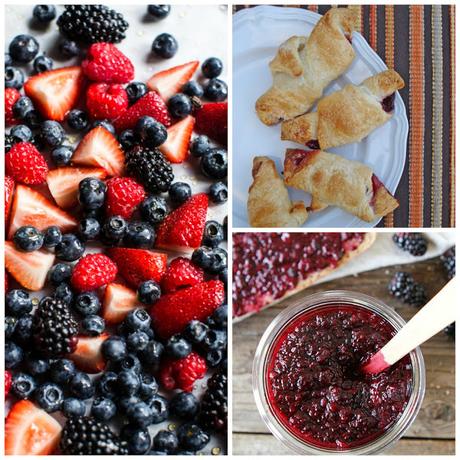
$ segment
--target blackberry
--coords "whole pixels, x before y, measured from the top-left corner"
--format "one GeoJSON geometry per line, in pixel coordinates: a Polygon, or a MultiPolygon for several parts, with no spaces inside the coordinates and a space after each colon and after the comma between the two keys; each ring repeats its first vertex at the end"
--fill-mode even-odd
{"type": "Polygon", "coordinates": [[[125,32],[129,26],[128,22],[124,19],[123,15],[103,5],[66,5],[64,11],[59,17],[57,22],[60,32],[68,38],[78,41],[82,41],[89,44],[98,42],[119,43],[126,37],[125,32]]]}
{"type": "Polygon", "coordinates": [[[126,154],[126,160],[127,172],[144,185],[147,190],[153,193],[167,192],[174,178],[174,176],[171,165],[161,153],[159,150],[140,146],[136,146],[126,154]]]}
{"type": "Polygon", "coordinates": [[[427,249],[428,244],[424,236],[418,233],[399,232],[393,235],[393,240],[398,247],[414,256],[421,256],[425,254],[427,249]]]}
{"type": "Polygon", "coordinates": [[[64,427],[60,443],[60,447],[63,454],[70,455],[127,455],[128,451],[125,442],[120,440],[118,436],[112,432],[107,424],[98,421],[92,417],[79,416],[69,417],[64,427]]]}
{"type": "Polygon", "coordinates": [[[455,246],[446,251],[441,257],[441,261],[443,265],[445,271],[447,275],[448,279],[452,279],[455,275],[455,246]]]}
{"type": "Polygon", "coordinates": [[[48,297],[45,297],[40,303],[34,315],[33,328],[33,333],[36,347],[48,356],[53,357],[58,357],[73,352],[77,344],[78,324],[68,307],[62,300],[48,297]]]}
{"type": "Polygon", "coordinates": [[[413,278],[409,273],[403,272],[397,272],[389,283],[388,289],[390,294],[401,300],[405,303],[416,306],[421,306],[426,303],[427,299],[424,287],[420,284],[415,282],[413,278]]]}
{"type": "Polygon", "coordinates": [[[201,401],[201,409],[199,417],[199,421],[202,427],[209,430],[220,431],[224,431],[227,426],[227,415],[228,411],[227,404],[227,375],[222,371],[218,371],[208,380],[207,389],[201,401]]]}

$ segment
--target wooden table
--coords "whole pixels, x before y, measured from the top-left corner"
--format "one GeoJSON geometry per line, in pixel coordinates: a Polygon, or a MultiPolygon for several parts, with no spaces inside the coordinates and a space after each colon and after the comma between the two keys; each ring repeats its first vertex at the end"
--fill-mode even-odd
{"type": "MultiPolygon", "coordinates": [[[[414,423],[399,442],[385,454],[451,455],[455,454],[455,343],[444,334],[440,333],[427,342],[422,348],[425,361],[427,382],[425,398],[421,409],[414,423]]],[[[233,326],[233,454],[278,455],[292,453],[268,431],[260,416],[255,404],[252,392],[251,371],[254,353],[262,333],[273,319],[284,307],[302,296],[302,292],[281,304],[272,307],[233,326]]],[[[423,283],[430,298],[447,282],[438,257],[424,262],[407,265],[383,268],[318,285],[308,289],[309,293],[333,289],[343,289],[359,291],[378,298],[395,307],[399,314],[407,321],[416,312],[415,308],[405,305],[391,297],[386,290],[388,282],[394,272],[400,270],[412,273],[417,281],[423,283]]]]}

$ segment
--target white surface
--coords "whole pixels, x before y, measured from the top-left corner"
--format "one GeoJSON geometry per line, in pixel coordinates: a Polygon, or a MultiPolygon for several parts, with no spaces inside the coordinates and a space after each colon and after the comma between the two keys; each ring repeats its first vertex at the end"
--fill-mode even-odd
{"type": "MultiPolygon", "coordinates": [[[[249,227],[246,208],[248,189],[252,181],[251,171],[253,157],[257,155],[267,155],[275,161],[281,173],[283,165],[285,150],[289,148],[303,148],[298,144],[280,140],[280,125],[266,126],[258,119],[255,109],[255,101],[273,84],[268,64],[275,55],[280,44],[293,35],[309,35],[321,16],[306,10],[295,8],[260,6],[243,10],[234,15],[233,24],[233,175],[233,227],[249,227]]],[[[396,94],[394,115],[391,120],[374,131],[361,142],[330,149],[331,153],[338,153],[349,159],[362,162],[371,167],[390,192],[395,192],[405,165],[408,123],[403,102],[400,95],[396,94]]],[[[356,56],[350,68],[324,91],[326,95],[338,90],[350,83],[358,84],[370,76],[388,68],[360,34],[355,32],[353,36],[353,46],[356,56]]],[[[330,207],[321,212],[310,213],[304,227],[324,228],[329,227],[374,227],[378,222],[367,223],[336,207],[330,207]]],[[[304,192],[290,189],[290,197],[295,200],[302,200],[308,205],[311,198],[304,192]]]]}

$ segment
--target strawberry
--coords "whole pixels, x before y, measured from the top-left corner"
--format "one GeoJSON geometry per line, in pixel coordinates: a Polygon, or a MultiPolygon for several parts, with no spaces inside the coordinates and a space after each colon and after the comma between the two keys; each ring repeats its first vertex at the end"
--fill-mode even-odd
{"type": "Polygon", "coordinates": [[[12,375],[11,371],[5,370],[4,373],[4,380],[5,394],[5,398],[7,397],[10,391],[12,383],[12,375]]]}
{"type": "Polygon", "coordinates": [[[187,288],[179,290],[173,293],[163,295],[152,307],[150,311],[154,327],[159,336],[165,339],[176,333],[180,333],[190,321],[195,320],[203,321],[214,312],[215,309],[221,305],[225,298],[225,292],[223,283],[218,280],[210,280],[212,281],[203,282],[187,288]]]}
{"type": "Polygon", "coordinates": [[[58,446],[60,439],[62,429],[60,423],[53,417],[30,401],[26,400],[22,400],[14,404],[7,417],[5,423],[5,455],[45,455],[52,454],[58,446]]]}
{"type": "Polygon", "coordinates": [[[199,64],[199,61],[193,61],[156,73],[148,80],[147,85],[149,89],[157,91],[163,99],[166,101],[176,93],[180,91],[183,85],[191,79],[199,64]]]}
{"type": "Polygon", "coordinates": [[[114,45],[109,43],[93,43],[87,51],[86,59],[82,63],[82,68],[84,73],[90,80],[99,82],[110,83],[127,83],[134,79],[134,67],[130,60],[114,45]]]}
{"type": "Polygon", "coordinates": [[[77,346],[75,350],[69,357],[76,365],[81,370],[91,374],[98,373],[104,370],[106,364],[101,352],[102,343],[109,337],[109,333],[102,333],[100,336],[94,337],[79,336],[77,346]]]}
{"type": "Polygon", "coordinates": [[[166,270],[167,254],[140,249],[118,248],[110,248],[109,253],[110,257],[114,260],[118,267],[120,275],[132,286],[137,289],[140,283],[147,280],[153,280],[160,282],[162,277],[166,270]]]}
{"type": "Polygon", "coordinates": [[[59,227],[62,232],[67,232],[76,227],[77,223],[76,219],[60,209],[38,192],[28,187],[18,184],[16,188],[11,208],[10,223],[8,237],[11,239],[18,228],[22,226],[29,225],[33,226],[40,230],[44,230],[48,227],[55,225],[59,227]]]}
{"type": "Polygon", "coordinates": [[[130,128],[134,128],[139,118],[143,116],[151,116],[168,128],[171,124],[171,119],[166,105],[159,95],[154,90],[146,94],[132,105],[128,110],[115,119],[114,124],[115,128],[119,132],[130,128]]]}
{"type": "Polygon", "coordinates": [[[217,142],[223,145],[227,146],[228,106],[227,102],[223,102],[219,103],[209,103],[204,105],[196,114],[196,131],[200,133],[208,136],[217,142]]]}
{"type": "Polygon", "coordinates": [[[127,314],[132,310],[143,306],[138,300],[136,292],[123,285],[115,283],[112,283],[106,286],[102,304],[102,315],[107,324],[117,324],[122,322],[127,314]]]}
{"type": "Polygon", "coordinates": [[[90,117],[94,119],[111,119],[115,118],[128,109],[128,97],[126,92],[122,85],[118,84],[94,83],[89,86],[86,96],[86,104],[90,117]]]}
{"type": "Polygon", "coordinates": [[[162,144],[159,148],[165,157],[172,163],[181,163],[187,158],[188,154],[190,141],[195,121],[194,117],[190,116],[190,115],[168,128],[168,136],[166,142],[162,144]]]}
{"type": "Polygon", "coordinates": [[[53,253],[43,250],[39,250],[31,252],[25,252],[17,250],[12,242],[6,240],[5,245],[5,266],[9,273],[25,288],[34,291],[41,290],[45,284],[47,275],[54,262],[55,257],[53,253]]]}
{"type": "Polygon", "coordinates": [[[14,192],[15,183],[12,177],[8,176],[5,176],[5,223],[7,226],[10,212],[11,204],[12,199],[14,192]]]}
{"type": "Polygon", "coordinates": [[[15,117],[13,111],[13,107],[16,102],[21,96],[19,92],[16,88],[5,88],[5,125],[12,125],[17,124],[20,122],[15,117]]]}
{"type": "Polygon", "coordinates": [[[175,250],[188,250],[199,247],[201,243],[206,219],[208,203],[208,197],[204,192],[193,196],[178,208],[172,211],[164,220],[160,225],[157,232],[157,238],[156,243],[158,247],[167,248],[175,250]]]}
{"type": "Polygon", "coordinates": [[[133,179],[126,177],[111,178],[107,183],[105,206],[107,216],[119,215],[126,219],[130,219],[133,213],[146,196],[144,188],[133,179]]]}
{"type": "Polygon", "coordinates": [[[80,142],[72,158],[73,162],[81,165],[99,167],[104,168],[109,176],[117,176],[122,175],[124,167],[124,154],[116,137],[103,127],[98,126],[87,133],[80,142]]]}
{"type": "Polygon", "coordinates": [[[35,106],[43,116],[44,118],[59,121],[63,121],[67,113],[74,107],[76,103],[83,85],[83,73],[81,68],[77,66],[66,67],[48,71],[38,74],[28,79],[24,86],[25,94],[31,98],[35,106]]]}
{"type": "Polygon", "coordinates": [[[49,171],[46,181],[51,194],[58,205],[62,208],[68,208],[75,207],[78,203],[78,190],[79,184],[84,178],[93,177],[101,179],[105,179],[107,175],[106,171],[101,168],[89,168],[67,167],[62,167],[49,171]]]}
{"type": "Polygon", "coordinates": [[[184,391],[191,392],[195,381],[204,378],[207,368],[205,359],[195,352],[191,352],[187,357],[176,360],[168,360],[164,362],[160,370],[160,380],[163,386],[167,390],[180,389],[184,391]]]}
{"type": "Polygon", "coordinates": [[[13,145],[9,151],[5,156],[5,164],[6,174],[10,175],[18,182],[33,185],[41,184],[45,182],[48,171],[48,166],[42,154],[38,151],[34,145],[28,142],[21,142],[13,145]]]}
{"type": "Polygon", "coordinates": [[[184,257],[179,257],[172,260],[167,269],[162,279],[161,284],[162,292],[166,293],[170,293],[182,288],[193,286],[204,281],[204,273],[202,269],[197,266],[190,260],[184,257]]]}
{"type": "Polygon", "coordinates": [[[95,290],[113,281],[117,274],[117,266],[109,257],[103,254],[87,254],[78,261],[73,270],[71,278],[71,283],[75,290],[79,291],[79,292],[95,290]]]}

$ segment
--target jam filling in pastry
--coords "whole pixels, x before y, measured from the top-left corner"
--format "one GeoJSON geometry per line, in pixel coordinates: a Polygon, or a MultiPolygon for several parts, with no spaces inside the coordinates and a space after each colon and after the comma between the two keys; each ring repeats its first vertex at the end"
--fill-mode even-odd
{"type": "Polygon", "coordinates": [[[389,192],[369,167],[359,162],[346,159],[340,156],[319,150],[307,151],[296,149],[287,149],[284,166],[284,179],[286,184],[295,188],[303,190],[311,194],[312,198],[309,211],[318,211],[330,205],[339,207],[367,222],[371,222],[380,217],[384,216],[398,207],[399,203],[389,192]]]}
{"type": "Polygon", "coordinates": [[[254,180],[249,190],[248,203],[248,212],[249,222],[252,227],[297,227],[303,224],[307,217],[307,213],[304,203],[300,201],[292,203],[289,197],[288,191],[283,181],[278,174],[274,162],[267,157],[260,156],[254,158],[252,174],[254,180]]]}
{"type": "Polygon", "coordinates": [[[349,66],[354,58],[355,54],[351,44],[351,37],[356,19],[354,13],[346,8],[331,8],[318,22],[308,38],[301,36],[293,36],[281,45],[276,56],[269,64],[273,79],[273,86],[257,100],[256,105],[257,114],[261,121],[267,125],[273,125],[285,120],[291,119],[308,111],[312,106],[322,95],[324,88],[341,75],[349,66]]]}
{"type": "Polygon", "coordinates": [[[358,86],[350,84],[344,87],[343,89],[321,99],[318,104],[318,108],[316,112],[306,114],[282,123],[281,134],[281,139],[288,140],[304,144],[313,149],[325,149],[360,141],[375,129],[390,119],[393,115],[395,91],[404,88],[404,82],[398,73],[393,70],[387,70],[365,80],[358,86]]]}

